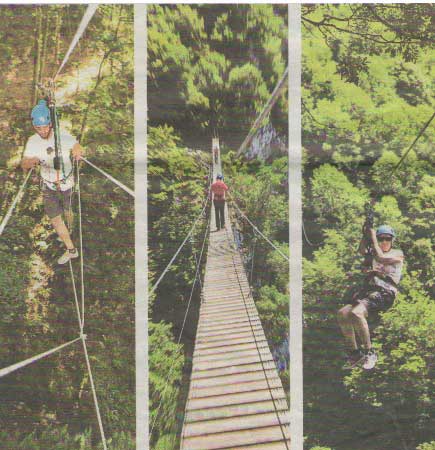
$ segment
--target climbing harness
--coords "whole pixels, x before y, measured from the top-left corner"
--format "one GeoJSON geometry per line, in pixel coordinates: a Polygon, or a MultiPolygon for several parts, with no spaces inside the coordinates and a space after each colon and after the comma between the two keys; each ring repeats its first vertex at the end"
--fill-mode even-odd
{"type": "Polygon", "coordinates": [[[56,105],[55,94],[55,85],[53,80],[50,80],[45,86],[41,84],[38,85],[41,91],[45,93],[51,120],[52,128],[54,136],[54,150],[53,167],[56,173],[56,179],[55,183],[50,180],[43,179],[47,183],[54,184],[56,189],[60,191],[60,184],[65,182],[72,175],[73,167],[67,175],[65,172],[65,167],[64,158],[62,151],[58,113],[56,105]]]}

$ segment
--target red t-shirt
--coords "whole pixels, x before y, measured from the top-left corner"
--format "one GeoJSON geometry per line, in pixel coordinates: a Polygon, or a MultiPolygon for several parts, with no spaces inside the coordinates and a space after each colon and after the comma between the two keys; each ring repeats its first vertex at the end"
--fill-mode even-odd
{"type": "Polygon", "coordinates": [[[220,180],[218,180],[212,184],[211,189],[211,190],[214,195],[214,200],[223,200],[225,197],[225,193],[228,189],[228,188],[224,182],[220,180]]]}

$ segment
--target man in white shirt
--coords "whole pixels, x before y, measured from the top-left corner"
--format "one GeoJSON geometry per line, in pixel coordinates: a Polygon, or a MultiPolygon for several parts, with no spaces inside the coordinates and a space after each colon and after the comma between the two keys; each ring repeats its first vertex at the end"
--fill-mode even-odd
{"type": "Polygon", "coordinates": [[[365,286],[354,295],[351,303],[340,309],[338,313],[338,321],[349,351],[344,369],[351,369],[361,363],[363,368],[367,370],[373,369],[377,361],[377,356],[372,347],[369,327],[367,321],[369,313],[384,312],[392,306],[398,291],[398,285],[401,278],[404,260],[403,252],[399,249],[393,248],[393,241],[395,237],[395,231],[388,225],[382,225],[375,231],[372,227],[368,230],[369,238],[365,233],[360,245],[360,253],[364,255],[368,244],[373,246],[373,257],[365,286]],[[362,348],[358,348],[357,338],[359,339],[362,348]]]}
{"type": "Polygon", "coordinates": [[[73,223],[70,207],[71,198],[74,185],[73,165],[70,156],[79,161],[83,154],[83,149],[74,137],[64,131],[59,131],[60,147],[57,156],[55,149],[55,137],[49,108],[45,100],[41,100],[32,110],[31,117],[36,134],[32,135],[27,142],[21,164],[23,170],[28,170],[40,164],[40,175],[42,179],[42,188],[45,212],[48,216],[55,230],[66,247],[66,251],[58,260],[58,264],[65,264],[71,259],[77,258],[79,254],[72,241],[70,234],[62,217],[63,213],[69,224],[73,223]]]}

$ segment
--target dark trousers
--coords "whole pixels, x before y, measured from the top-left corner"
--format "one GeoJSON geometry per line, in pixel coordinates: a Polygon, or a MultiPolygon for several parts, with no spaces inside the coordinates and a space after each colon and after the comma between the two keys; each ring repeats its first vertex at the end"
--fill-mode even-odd
{"type": "Polygon", "coordinates": [[[225,200],[214,200],[216,227],[217,229],[224,228],[225,224],[225,218],[224,214],[225,200]]]}

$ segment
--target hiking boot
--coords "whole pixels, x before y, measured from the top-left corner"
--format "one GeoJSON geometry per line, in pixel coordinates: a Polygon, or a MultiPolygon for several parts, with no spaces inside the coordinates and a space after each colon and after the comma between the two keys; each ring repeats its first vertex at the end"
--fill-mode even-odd
{"type": "Polygon", "coordinates": [[[366,356],[361,350],[357,349],[349,353],[348,353],[345,364],[342,366],[343,370],[350,370],[357,366],[359,364],[365,361],[365,356],[366,356]]]}
{"type": "Polygon", "coordinates": [[[366,370],[370,370],[374,368],[377,362],[378,358],[376,352],[372,349],[366,351],[364,358],[363,366],[362,367],[366,370]]]}
{"type": "Polygon", "coordinates": [[[78,250],[75,248],[73,249],[67,249],[65,253],[59,258],[57,262],[59,265],[63,265],[65,264],[72,259],[78,258],[79,254],[78,250]]]}

